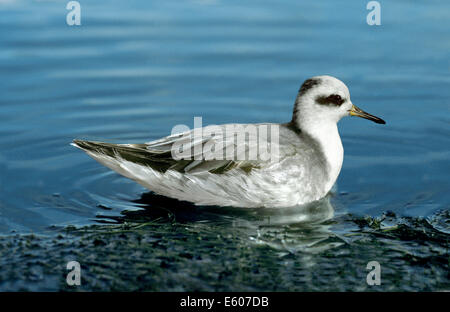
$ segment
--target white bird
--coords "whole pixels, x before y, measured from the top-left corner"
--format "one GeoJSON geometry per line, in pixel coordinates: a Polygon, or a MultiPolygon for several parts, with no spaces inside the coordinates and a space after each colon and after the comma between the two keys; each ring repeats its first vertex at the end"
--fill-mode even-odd
{"type": "Polygon", "coordinates": [[[317,76],[306,80],[302,85],[296,98],[292,120],[283,124],[232,124],[216,126],[209,126],[173,135],[151,142],[140,144],[114,144],[90,141],[74,140],[72,144],[80,148],[97,161],[124,176],[161,195],[191,202],[197,205],[209,205],[243,207],[264,207],[279,208],[295,206],[318,200],[328,193],[338,178],[343,162],[343,148],[337,126],[338,121],[345,116],[356,116],[368,119],[377,123],[386,124],[383,120],[363,111],[352,104],[348,88],[342,81],[330,76],[317,76]],[[245,140],[240,142],[235,139],[245,131],[245,140]],[[262,129],[271,129],[270,136],[263,134],[262,129]],[[261,151],[260,146],[266,146],[271,152],[261,151]],[[181,159],[176,155],[189,156],[181,159]],[[259,131],[246,131],[255,128],[259,131]]]}

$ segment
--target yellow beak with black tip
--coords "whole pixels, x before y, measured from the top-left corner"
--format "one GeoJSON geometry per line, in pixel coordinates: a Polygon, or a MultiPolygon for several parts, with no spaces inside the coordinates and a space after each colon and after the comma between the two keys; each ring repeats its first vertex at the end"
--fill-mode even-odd
{"type": "Polygon", "coordinates": [[[349,111],[350,116],[355,116],[367,119],[379,124],[386,124],[386,122],[382,119],[368,113],[362,110],[354,105],[351,106],[353,107],[349,111]]]}

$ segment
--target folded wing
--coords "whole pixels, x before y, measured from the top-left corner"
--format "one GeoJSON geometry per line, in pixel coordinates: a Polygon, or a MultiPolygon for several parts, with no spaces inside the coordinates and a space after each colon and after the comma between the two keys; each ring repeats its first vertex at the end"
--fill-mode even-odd
{"type": "Polygon", "coordinates": [[[101,142],[74,140],[73,144],[90,153],[105,155],[120,160],[124,160],[150,167],[155,170],[163,173],[169,170],[173,170],[184,173],[208,172],[217,174],[221,174],[235,168],[239,168],[248,173],[254,168],[258,168],[262,161],[267,161],[261,159],[261,150],[257,147],[262,143],[267,147],[278,142],[270,142],[266,136],[258,136],[258,132],[244,130],[245,140],[238,140],[238,134],[242,134],[242,130],[245,125],[238,125],[232,129],[223,124],[222,126],[210,126],[200,129],[195,129],[184,133],[172,135],[158,140],[142,144],[114,144],[101,142]]]}

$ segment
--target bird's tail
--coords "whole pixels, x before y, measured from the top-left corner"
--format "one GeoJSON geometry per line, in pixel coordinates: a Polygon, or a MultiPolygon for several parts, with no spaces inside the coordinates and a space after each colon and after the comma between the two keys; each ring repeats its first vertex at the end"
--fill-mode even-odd
{"type": "MultiPolygon", "coordinates": [[[[166,153],[155,152],[147,149],[147,144],[116,144],[101,142],[79,140],[75,140],[70,144],[85,151],[89,155],[104,165],[116,171],[122,171],[117,168],[118,165],[120,167],[121,162],[126,161],[136,164],[150,167],[155,170],[160,172],[164,172],[172,166],[174,161],[171,157],[170,152],[166,153]]],[[[122,174],[124,172],[118,172],[122,174]]]]}

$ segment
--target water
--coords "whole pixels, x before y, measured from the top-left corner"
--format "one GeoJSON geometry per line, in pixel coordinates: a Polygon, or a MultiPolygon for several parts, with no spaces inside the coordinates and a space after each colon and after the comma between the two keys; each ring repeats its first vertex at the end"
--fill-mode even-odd
{"type": "Polygon", "coordinates": [[[82,26],[66,26],[65,1],[0,1],[0,108],[0,251],[1,259],[0,290],[47,290],[70,289],[64,283],[65,263],[74,257],[83,263],[87,275],[82,289],[161,290],[450,290],[448,245],[449,231],[449,98],[450,94],[448,1],[429,1],[412,5],[408,1],[382,2],[382,26],[367,26],[365,3],[354,1],[343,4],[330,1],[315,3],[260,1],[108,1],[82,1],[82,26]],[[156,197],[137,184],[115,174],[68,144],[75,138],[125,143],[149,141],[169,134],[178,123],[193,127],[193,116],[202,116],[204,125],[237,122],[285,122],[291,119],[292,106],[299,86],[308,77],[323,74],[337,76],[349,86],[354,104],[388,121],[385,127],[355,117],[342,120],[339,125],[345,151],[344,165],[333,193],[320,203],[286,212],[197,207],[156,197]],[[374,259],[380,262],[385,273],[382,285],[377,288],[367,286],[365,265],[374,259]],[[79,258],[85,254],[96,255],[87,265],[79,258]],[[300,222],[311,215],[315,222],[300,222]],[[320,222],[332,213],[333,219],[320,222]],[[145,243],[136,245],[137,237],[145,243]],[[50,265],[60,270],[45,269],[50,265]]]}

